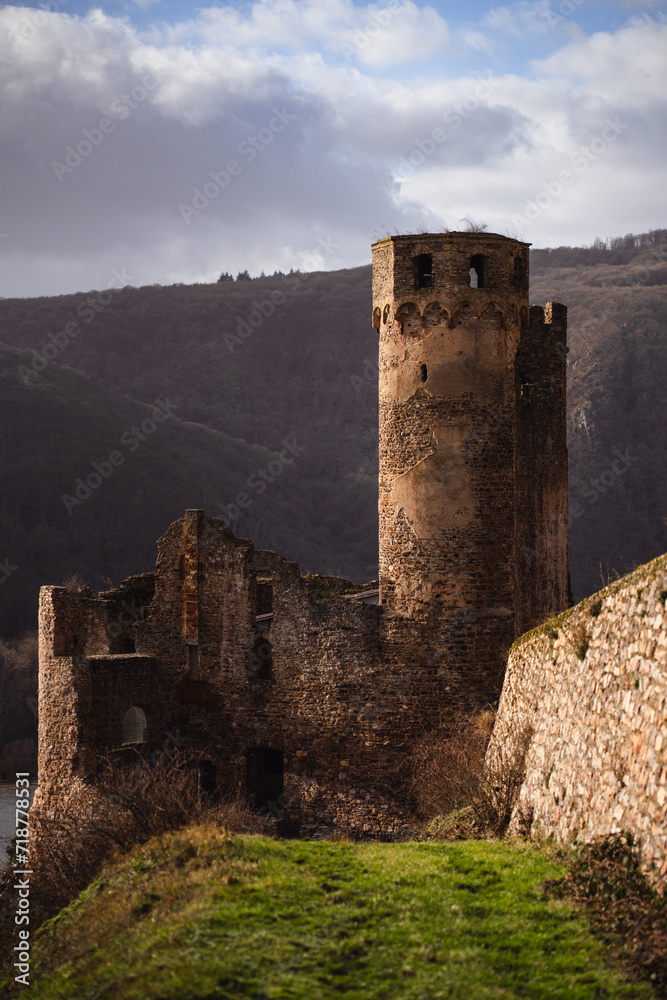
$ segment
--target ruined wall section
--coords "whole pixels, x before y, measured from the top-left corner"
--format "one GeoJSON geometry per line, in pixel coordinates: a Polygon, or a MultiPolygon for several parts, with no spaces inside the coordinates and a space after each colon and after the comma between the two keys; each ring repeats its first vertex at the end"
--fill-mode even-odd
{"type": "Polygon", "coordinates": [[[302,578],[297,565],[272,552],[257,550],[248,539],[237,539],[221,520],[190,510],[161,537],[155,579],[140,577],[98,597],[44,587],[41,618],[43,652],[41,670],[40,792],[35,815],[63,807],[67,794],[81,795],[94,786],[103,757],[116,754],[124,759],[124,715],[132,707],[145,713],[147,728],[144,738],[125,748],[153,760],[178,748],[212,764],[220,791],[246,793],[251,757],[257,748],[279,751],[284,763],[285,819],[305,832],[331,826],[388,837],[403,829],[410,798],[404,763],[418,708],[400,677],[388,676],[380,658],[379,607],[349,599],[350,581],[302,578]],[[118,621],[119,608],[130,619],[134,653],[112,654],[109,625],[118,621]],[[56,634],[76,635],[77,655],[65,655],[67,645],[56,648],[56,634]],[[154,587],[155,595],[147,609],[141,603],[154,587]]]}
{"type": "Polygon", "coordinates": [[[106,594],[104,599],[94,598],[87,589],[77,592],[61,587],[43,587],[40,594],[39,633],[39,725],[38,786],[31,814],[34,822],[62,810],[70,797],[80,796],[84,787],[94,780],[106,755],[122,745],[124,715],[134,705],[144,706],[153,736],[158,735],[163,704],[158,696],[156,663],[149,657],[133,654],[113,654],[108,651],[134,627],[136,620],[126,609],[144,607],[143,602],[151,597],[151,577],[135,577],[117,592],[106,594]]]}
{"type": "Polygon", "coordinates": [[[535,729],[526,762],[526,776],[510,829],[517,831],[526,828],[566,843],[628,830],[638,837],[646,865],[653,866],[654,877],[664,883],[667,872],[667,556],[661,556],[519,640],[512,649],[489,754],[500,744],[510,745],[525,725],[535,729]]]}
{"type": "Polygon", "coordinates": [[[568,553],[567,549],[568,467],[566,433],[566,396],[567,308],[557,303],[548,303],[545,308],[532,306],[530,310],[530,325],[521,332],[521,342],[516,359],[516,491],[516,590],[517,632],[521,633],[563,610],[568,605],[568,553]]]}
{"type": "Polygon", "coordinates": [[[419,623],[419,645],[427,665],[438,670],[447,657],[454,692],[467,672],[477,678],[484,701],[499,693],[499,671],[515,633],[515,391],[514,359],[527,318],[528,245],[496,235],[461,233],[387,238],[374,246],[374,324],[380,319],[380,469],[379,490],[381,598],[387,612],[386,647],[389,661],[414,657],[413,630],[408,621],[419,623]],[[477,265],[479,287],[471,287],[471,266],[477,265]],[[388,296],[390,264],[393,276],[392,295],[388,296]]]}
{"type": "MultiPolygon", "coordinates": [[[[149,646],[164,667],[163,675],[172,692],[165,724],[183,747],[202,752],[213,762],[221,789],[247,791],[249,752],[256,748],[269,748],[283,753],[287,819],[306,828],[333,823],[331,802],[338,800],[337,819],[352,829],[369,822],[360,818],[378,810],[384,831],[396,822],[396,775],[404,769],[404,748],[398,748],[392,734],[404,706],[400,698],[387,692],[379,657],[378,623],[380,608],[345,599],[330,582],[326,595],[300,574],[298,566],[273,552],[256,550],[250,541],[235,538],[220,519],[206,517],[201,511],[190,511],[160,539],[155,605],[145,628],[149,646]],[[188,550],[193,552],[197,541],[197,584],[198,659],[196,677],[187,661],[185,635],[196,610],[188,605],[195,581],[187,584],[188,550]]],[[[403,803],[406,799],[402,778],[398,783],[403,803]]]]}

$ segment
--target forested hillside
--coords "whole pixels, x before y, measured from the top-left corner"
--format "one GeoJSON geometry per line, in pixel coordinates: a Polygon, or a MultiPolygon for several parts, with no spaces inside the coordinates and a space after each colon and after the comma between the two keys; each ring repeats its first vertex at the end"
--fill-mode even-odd
{"type": "MultiPolygon", "coordinates": [[[[152,567],[157,536],[188,506],[230,519],[233,530],[298,560],[304,569],[338,572],[361,583],[376,573],[377,337],[370,324],[370,266],[336,272],[280,275],[206,285],[132,288],[39,299],[4,299],[0,304],[0,340],[14,346],[1,352],[5,482],[0,503],[7,574],[0,590],[0,634],[7,636],[35,625],[37,586],[77,572],[94,587],[152,567]],[[67,506],[63,498],[115,449],[124,460],[82,503],[67,506]],[[167,401],[172,414],[132,450],[121,437],[150,416],[156,400],[167,401]],[[279,466],[285,439],[297,443],[293,462],[279,466]],[[241,493],[252,501],[244,507],[236,502],[241,493]]],[[[570,309],[569,404],[571,575],[576,600],[600,587],[600,574],[620,572],[667,549],[667,474],[664,418],[667,363],[667,232],[657,232],[584,247],[533,252],[531,302],[563,301],[570,309]]]]}
{"type": "Polygon", "coordinates": [[[550,251],[551,266],[540,268],[546,251],[538,251],[532,271],[531,301],[557,300],[567,304],[570,352],[568,359],[568,420],[570,567],[575,600],[579,600],[608,580],[667,550],[667,425],[664,418],[667,401],[667,231],[660,231],[651,245],[649,235],[634,238],[640,244],[632,250],[627,246],[591,247],[588,266],[580,250],[550,251]]]}
{"type": "MultiPolygon", "coordinates": [[[[179,418],[183,400],[165,393],[154,396],[151,407],[111,391],[77,371],[51,363],[39,374],[30,369],[30,353],[0,346],[3,426],[3,489],[0,497],[3,537],[4,581],[0,587],[0,633],[7,637],[35,626],[39,584],[60,583],[73,572],[96,589],[102,589],[130,574],[154,569],[157,537],[187,508],[204,508],[213,516],[224,516],[241,493],[247,496],[243,522],[237,522],[237,533],[251,532],[260,546],[280,549],[307,569],[356,571],[370,578],[376,568],[372,554],[365,566],[338,559],[341,549],[338,529],[327,522],[316,502],[318,483],[303,482],[302,462],[308,452],[306,436],[299,431],[274,437],[275,449],[262,447],[179,418]]],[[[350,525],[353,553],[374,529],[372,515],[366,528],[358,518],[350,525]]]]}

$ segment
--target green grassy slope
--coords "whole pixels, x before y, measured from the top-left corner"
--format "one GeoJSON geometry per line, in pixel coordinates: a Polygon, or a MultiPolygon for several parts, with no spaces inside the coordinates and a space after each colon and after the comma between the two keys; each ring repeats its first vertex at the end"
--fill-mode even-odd
{"type": "Polygon", "coordinates": [[[203,827],[171,834],[145,845],[94,882],[84,894],[38,933],[34,952],[30,994],[37,1000],[69,1000],[73,997],[103,997],[107,1000],[288,1000],[437,1000],[441,998],[575,1000],[653,997],[652,989],[629,984],[581,915],[566,902],[544,899],[540,882],[560,875],[560,868],[543,850],[494,842],[383,844],[281,842],[259,837],[226,836],[217,829],[203,827]]]}

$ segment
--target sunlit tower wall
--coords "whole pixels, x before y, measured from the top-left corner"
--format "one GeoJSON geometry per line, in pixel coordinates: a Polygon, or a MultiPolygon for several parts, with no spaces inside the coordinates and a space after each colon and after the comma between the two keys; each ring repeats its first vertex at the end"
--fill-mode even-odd
{"type": "Polygon", "coordinates": [[[388,623],[399,618],[414,623],[404,655],[436,668],[446,662],[462,682],[469,671],[479,682],[477,696],[491,698],[499,689],[501,668],[512,640],[528,627],[567,606],[567,455],[565,441],[565,307],[551,304],[544,309],[528,307],[529,244],[495,234],[449,233],[386,237],[373,245],[373,324],[379,333],[379,551],[381,599],[388,623]]]}

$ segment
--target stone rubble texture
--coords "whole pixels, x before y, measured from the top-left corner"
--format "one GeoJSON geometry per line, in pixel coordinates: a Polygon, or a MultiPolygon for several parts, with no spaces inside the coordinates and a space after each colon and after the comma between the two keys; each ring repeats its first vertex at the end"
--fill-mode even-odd
{"type": "Polygon", "coordinates": [[[43,587],[40,604],[40,688],[39,783],[33,815],[57,815],[68,795],[94,788],[102,759],[112,753],[124,758],[123,721],[129,709],[142,709],[148,729],[140,751],[150,761],[178,747],[208,760],[222,793],[257,791],[257,755],[282,754],[282,788],[266,786],[268,802],[282,792],[284,831],[313,835],[332,828],[367,837],[395,838],[409,832],[412,820],[411,757],[416,743],[449,717],[499,699],[507,651],[517,635],[567,606],[567,455],[565,441],[565,306],[528,306],[528,244],[489,233],[450,233],[387,237],[373,246],[373,323],[380,335],[379,605],[351,596],[361,588],[331,577],[302,577],[296,564],[234,536],[222,521],[191,509],[160,538],[155,573],[129,579],[116,590],[95,596],[58,587],[43,587]],[[470,286],[472,263],[477,263],[479,288],[470,286]]]}

